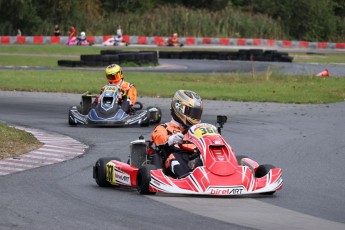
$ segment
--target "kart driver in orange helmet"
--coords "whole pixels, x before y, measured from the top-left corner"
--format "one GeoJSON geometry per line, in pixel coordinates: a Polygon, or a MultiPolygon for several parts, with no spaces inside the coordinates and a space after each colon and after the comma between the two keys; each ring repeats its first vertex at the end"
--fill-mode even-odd
{"type": "MultiPolygon", "coordinates": [[[[137,92],[136,87],[128,82],[124,81],[124,74],[121,67],[119,65],[115,64],[110,64],[112,65],[107,66],[105,70],[105,74],[108,81],[108,85],[110,84],[117,85],[120,87],[122,92],[121,107],[126,113],[129,113],[132,106],[136,104],[137,92]]],[[[104,86],[103,86],[100,93],[95,100],[94,104],[97,105],[98,103],[99,97],[102,93],[106,85],[104,86]]]]}

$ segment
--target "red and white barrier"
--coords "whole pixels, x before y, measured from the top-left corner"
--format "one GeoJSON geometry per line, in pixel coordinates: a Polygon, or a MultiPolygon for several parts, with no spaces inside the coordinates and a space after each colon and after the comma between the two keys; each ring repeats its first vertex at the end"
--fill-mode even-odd
{"type": "MultiPolygon", "coordinates": [[[[180,37],[179,40],[182,43],[186,45],[214,45],[237,46],[252,46],[290,48],[322,49],[345,49],[345,42],[340,43],[326,42],[315,42],[299,41],[281,40],[263,39],[227,38],[222,38],[200,37],[180,37]]],[[[69,38],[66,36],[57,37],[53,36],[0,36],[0,44],[65,44],[69,38]]],[[[157,45],[163,42],[168,37],[155,36],[151,37],[145,36],[133,36],[125,35],[123,37],[124,41],[131,44],[152,45],[157,45]]],[[[101,44],[113,36],[87,36],[88,40],[96,44],[101,44]]]]}

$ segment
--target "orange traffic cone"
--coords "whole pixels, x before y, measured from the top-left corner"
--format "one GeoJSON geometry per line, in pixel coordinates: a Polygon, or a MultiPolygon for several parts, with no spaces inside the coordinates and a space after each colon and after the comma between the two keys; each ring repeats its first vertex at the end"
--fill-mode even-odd
{"type": "Polygon", "coordinates": [[[329,73],[328,69],[325,69],[325,70],[317,74],[316,76],[323,77],[329,77],[329,73]]]}

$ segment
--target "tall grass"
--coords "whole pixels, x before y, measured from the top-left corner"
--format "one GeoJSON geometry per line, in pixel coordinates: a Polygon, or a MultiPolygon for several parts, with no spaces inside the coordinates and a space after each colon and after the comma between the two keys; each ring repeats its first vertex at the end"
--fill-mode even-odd
{"type": "MultiPolygon", "coordinates": [[[[74,24],[78,32],[82,31],[86,31],[87,35],[111,35],[115,33],[116,26],[120,24],[125,35],[160,36],[170,36],[173,32],[177,32],[180,36],[207,37],[222,37],[233,38],[237,37],[250,38],[267,38],[276,39],[284,37],[283,29],[278,22],[262,14],[252,14],[233,9],[230,4],[222,10],[216,12],[203,9],[190,9],[180,6],[175,7],[163,5],[156,9],[141,13],[136,12],[130,13],[117,13],[109,17],[101,17],[96,20],[86,17],[81,20],[76,20],[74,24]]],[[[44,21],[40,25],[36,30],[34,35],[47,35],[47,30],[51,35],[53,31],[53,25],[44,21]]],[[[60,24],[63,35],[68,35],[70,24],[66,25],[62,22],[60,24]]]]}
{"type": "Polygon", "coordinates": [[[266,16],[258,14],[254,15],[247,13],[233,10],[231,6],[229,6],[220,11],[214,12],[201,9],[197,10],[193,10],[182,7],[170,8],[172,7],[163,6],[151,12],[142,15],[134,14],[126,14],[126,18],[121,15],[116,15],[107,21],[103,32],[110,34],[114,33],[114,25],[120,22],[125,34],[153,36],[167,36],[174,32],[178,33],[182,36],[211,37],[250,37],[254,38],[258,37],[263,38],[279,38],[283,36],[282,29],[278,23],[266,16]],[[124,18],[126,20],[120,20],[124,18]]]}

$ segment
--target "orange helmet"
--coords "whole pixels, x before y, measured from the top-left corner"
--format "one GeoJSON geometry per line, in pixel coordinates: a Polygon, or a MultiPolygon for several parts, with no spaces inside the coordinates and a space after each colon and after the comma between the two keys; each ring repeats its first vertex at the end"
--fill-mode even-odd
{"type": "Polygon", "coordinates": [[[108,65],[105,71],[106,76],[109,83],[114,84],[119,84],[124,77],[124,75],[120,66],[115,64],[108,65]]]}

